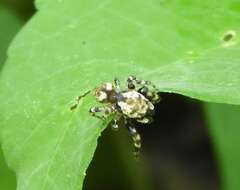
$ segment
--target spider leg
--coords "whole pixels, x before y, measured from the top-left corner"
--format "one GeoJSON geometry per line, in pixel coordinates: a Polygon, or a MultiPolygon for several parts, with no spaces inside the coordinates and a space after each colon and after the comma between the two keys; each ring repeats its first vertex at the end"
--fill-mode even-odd
{"type": "Polygon", "coordinates": [[[151,86],[152,88],[156,88],[155,85],[153,85],[150,81],[142,80],[137,79],[135,76],[130,75],[127,80],[128,84],[129,87],[130,85],[130,89],[134,89],[135,87],[135,85],[139,85],[143,87],[144,86],[151,86]]]}
{"type": "Polygon", "coordinates": [[[137,131],[135,127],[131,126],[127,126],[127,127],[132,139],[134,147],[134,156],[137,158],[139,156],[141,147],[141,137],[139,133],[137,131]]]}
{"type": "Polygon", "coordinates": [[[78,106],[80,102],[80,100],[91,92],[90,90],[81,95],[75,98],[77,99],[74,101],[76,101],[75,104],[73,104],[70,108],[71,111],[75,110],[78,106]]]}
{"type": "Polygon", "coordinates": [[[113,121],[111,125],[112,129],[114,130],[118,130],[119,126],[118,124],[118,120],[117,119],[113,119],[113,121]]]}
{"type": "Polygon", "coordinates": [[[140,80],[138,79],[134,76],[129,76],[128,79],[130,82],[130,84],[134,86],[134,84],[139,85],[141,89],[137,90],[147,98],[154,104],[158,103],[160,101],[160,97],[158,93],[159,90],[156,87],[156,86],[149,81],[145,80],[140,80]]]}
{"type": "Polygon", "coordinates": [[[144,87],[141,87],[138,91],[142,94],[154,104],[158,103],[160,101],[160,97],[156,89],[151,90],[153,91],[149,90],[150,89],[146,86],[142,86],[144,87]]]}
{"type": "Polygon", "coordinates": [[[134,84],[136,80],[136,77],[134,76],[129,76],[127,80],[128,89],[135,89],[135,84],[134,84]]]}
{"type": "Polygon", "coordinates": [[[145,87],[145,86],[148,87],[153,87],[151,88],[156,89],[156,86],[154,84],[153,85],[151,81],[143,80],[136,79],[136,76],[135,78],[135,83],[138,85],[145,87]]]}
{"type": "Polygon", "coordinates": [[[120,82],[118,78],[114,78],[114,84],[117,90],[119,91],[120,89],[120,82]]]}
{"type": "MultiPolygon", "coordinates": [[[[151,83],[153,82],[145,80],[140,80],[138,79],[134,76],[130,75],[127,80],[128,84],[130,84],[130,87],[133,86],[135,87],[135,85],[140,85],[142,87],[148,87],[148,88],[150,87],[157,91],[157,89],[155,85],[151,83]]],[[[131,87],[130,89],[132,89],[131,87]]]]}
{"type": "Polygon", "coordinates": [[[135,120],[137,121],[144,124],[150,124],[153,120],[152,116],[146,116],[140,119],[135,120]]]}
{"type": "Polygon", "coordinates": [[[151,91],[155,92],[156,95],[158,91],[156,87],[156,86],[149,81],[145,80],[140,80],[138,79],[134,76],[130,75],[127,80],[129,90],[130,89],[135,89],[137,84],[138,85],[140,86],[140,89],[143,89],[144,87],[145,91],[149,91],[149,88],[153,89],[151,91]]]}
{"type": "Polygon", "coordinates": [[[106,106],[101,106],[103,107],[94,107],[90,108],[89,112],[90,112],[91,115],[99,119],[104,120],[105,120],[107,116],[111,113],[112,113],[112,109],[110,107],[106,106]],[[102,113],[102,115],[98,115],[97,113],[102,113]]]}

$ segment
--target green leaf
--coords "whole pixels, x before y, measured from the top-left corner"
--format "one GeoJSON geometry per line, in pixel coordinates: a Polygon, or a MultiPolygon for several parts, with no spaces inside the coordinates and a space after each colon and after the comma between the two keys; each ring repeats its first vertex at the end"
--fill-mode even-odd
{"type": "Polygon", "coordinates": [[[235,106],[216,104],[210,104],[206,106],[209,120],[209,125],[210,123],[209,129],[214,141],[213,142],[215,146],[216,152],[217,153],[222,176],[223,189],[230,190],[240,189],[240,180],[239,182],[240,175],[239,170],[240,172],[240,167],[239,162],[240,158],[239,145],[240,141],[239,136],[240,130],[239,126],[240,120],[239,116],[240,114],[240,106],[235,106]]]}
{"type": "Polygon", "coordinates": [[[179,93],[206,101],[240,104],[239,87],[240,75],[238,33],[239,17],[236,2],[227,0],[220,3],[216,1],[185,0],[181,1],[161,1],[153,0],[149,1],[137,0],[121,2],[113,1],[80,1],[76,0],[62,1],[54,1],[38,0],[37,5],[40,10],[21,32],[11,46],[9,58],[1,76],[0,86],[1,116],[1,139],[8,162],[17,173],[18,179],[18,190],[50,190],[54,189],[63,190],[70,190],[81,189],[86,170],[93,156],[98,137],[107,124],[89,116],[88,109],[95,104],[94,98],[90,95],[82,99],[78,110],[71,112],[69,107],[76,96],[81,94],[105,81],[112,81],[114,77],[119,77],[124,87],[127,75],[133,74],[140,78],[153,81],[161,91],[174,92],[179,93]],[[225,36],[235,32],[231,40],[225,36]]]}

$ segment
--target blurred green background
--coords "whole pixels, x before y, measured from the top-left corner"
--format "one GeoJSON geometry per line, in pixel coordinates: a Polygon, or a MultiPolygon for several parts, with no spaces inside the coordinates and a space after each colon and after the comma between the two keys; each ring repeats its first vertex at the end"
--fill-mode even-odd
{"type": "MultiPolygon", "coordinates": [[[[85,189],[94,190],[122,189],[133,190],[157,189],[166,190],[217,190],[221,189],[228,190],[233,190],[240,189],[240,154],[238,148],[240,140],[239,139],[239,118],[240,110],[237,106],[213,104],[207,104],[178,95],[164,93],[162,102],[157,106],[156,115],[161,117],[156,117],[154,123],[147,127],[139,126],[139,130],[144,141],[143,147],[142,160],[137,162],[134,159],[131,153],[131,143],[126,131],[123,129],[118,133],[112,132],[110,128],[104,131],[102,136],[93,161],[90,166],[84,183],[85,189]]],[[[14,36],[36,11],[32,0],[0,0],[0,64],[2,68],[7,55],[7,48],[14,36]]],[[[7,166],[4,160],[2,151],[0,151],[0,189],[7,190],[12,190],[16,189],[16,176],[7,166]]]]}

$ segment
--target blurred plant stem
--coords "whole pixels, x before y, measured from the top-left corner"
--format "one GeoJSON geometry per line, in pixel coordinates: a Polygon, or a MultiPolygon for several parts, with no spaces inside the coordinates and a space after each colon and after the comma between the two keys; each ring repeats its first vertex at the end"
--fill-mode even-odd
{"type": "Polygon", "coordinates": [[[212,137],[213,143],[215,147],[216,152],[216,156],[218,160],[219,164],[219,168],[221,175],[222,190],[234,190],[239,189],[240,185],[240,166],[239,162],[240,158],[239,144],[240,124],[240,106],[236,106],[219,104],[206,104],[206,110],[209,122],[209,130],[212,137]]]}
{"type": "MultiPolygon", "coordinates": [[[[15,14],[12,11],[5,7],[3,2],[1,0],[0,5],[0,24],[1,28],[0,33],[0,68],[2,68],[2,66],[7,57],[7,49],[9,45],[9,44],[18,30],[19,30],[23,23],[21,19],[17,18],[15,14]]],[[[1,146],[0,148],[0,189],[3,190],[15,190],[16,188],[16,177],[14,173],[8,167],[4,159],[4,155],[3,154],[1,146]]]]}
{"type": "Polygon", "coordinates": [[[0,3],[0,27],[1,25],[0,34],[0,69],[7,56],[7,49],[10,43],[14,36],[23,24],[22,20],[16,17],[12,10],[10,10],[4,6],[2,5],[4,4],[0,3]]]}

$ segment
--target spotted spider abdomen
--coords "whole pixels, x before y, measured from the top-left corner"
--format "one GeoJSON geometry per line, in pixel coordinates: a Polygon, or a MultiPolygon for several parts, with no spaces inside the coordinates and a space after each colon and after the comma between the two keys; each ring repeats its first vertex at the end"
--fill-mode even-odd
{"type": "Polygon", "coordinates": [[[148,112],[154,110],[154,105],[140,93],[134,90],[129,91],[125,92],[122,93],[123,99],[122,101],[117,102],[118,105],[121,109],[122,113],[128,117],[129,118],[136,118],[134,119],[142,118],[147,115],[148,112]]]}

